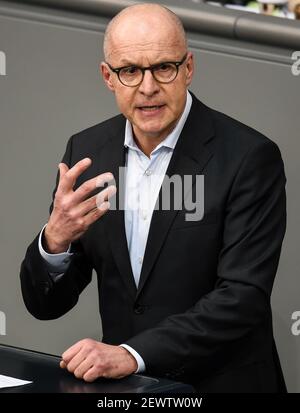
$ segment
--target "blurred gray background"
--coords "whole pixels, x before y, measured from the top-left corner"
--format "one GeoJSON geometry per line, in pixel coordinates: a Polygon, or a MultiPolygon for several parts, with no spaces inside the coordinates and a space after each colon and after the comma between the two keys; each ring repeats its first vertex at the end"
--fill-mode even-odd
{"type": "MultiPolygon", "coordinates": [[[[6,316],[6,335],[0,335],[0,343],[60,354],[75,341],[87,337],[101,339],[101,323],[98,313],[97,288],[94,282],[84,291],[76,308],[60,319],[52,321],[38,321],[28,314],[22,301],[19,280],[19,267],[28,245],[46,222],[58,164],[64,151],[67,140],[72,134],[118,113],[113,95],[106,89],[98,72],[98,65],[102,58],[102,46],[103,34],[108,17],[21,5],[0,1],[0,50],[6,53],[6,76],[0,76],[0,136],[1,142],[0,161],[1,197],[0,219],[1,223],[0,242],[1,248],[0,309],[6,316]]],[[[200,28],[188,32],[190,48],[195,53],[196,73],[191,89],[204,103],[232,116],[264,133],[279,145],[285,164],[287,179],[288,209],[288,227],[272,299],[275,335],[289,392],[300,392],[300,336],[292,334],[292,313],[300,309],[299,251],[300,229],[298,213],[300,206],[298,165],[300,152],[299,129],[300,77],[291,75],[292,52],[300,48],[290,47],[259,43],[202,33],[200,28]]]]}

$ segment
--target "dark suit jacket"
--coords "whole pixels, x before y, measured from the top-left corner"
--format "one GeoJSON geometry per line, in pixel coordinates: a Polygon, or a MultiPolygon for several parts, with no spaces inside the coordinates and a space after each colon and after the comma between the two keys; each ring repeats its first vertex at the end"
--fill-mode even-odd
{"type": "MultiPolygon", "coordinates": [[[[38,236],[29,247],[21,268],[22,292],[27,309],[38,319],[54,319],[66,313],[75,305],[81,292],[91,280],[92,269],[96,270],[99,287],[99,303],[103,326],[103,341],[112,344],[128,343],[144,358],[148,374],[167,377],[191,383],[199,390],[205,392],[284,392],[284,382],[273,338],[270,296],[277,267],[286,224],[285,205],[285,176],[280,152],[274,143],[256,131],[204,105],[193,96],[192,108],[175,149],[166,175],[204,175],[205,195],[205,213],[202,221],[186,222],[184,210],[154,211],[150,228],[138,290],[135,286],[126,241],[123,210],[110,211],[90,227],[83,237],[73,245],[74,257],[68,270],[59,282],[53,283],[38,250],[38,236]]],[[[78,180],[76,187],[98,174],[109,171],[118,179],[118,167],[124,165],[125,156],[124,141],[125,118],[121,114],[75,135],[69,140],[63,161],[71,166],[84,157],[91,157],[93,164],[78,180]]]]}

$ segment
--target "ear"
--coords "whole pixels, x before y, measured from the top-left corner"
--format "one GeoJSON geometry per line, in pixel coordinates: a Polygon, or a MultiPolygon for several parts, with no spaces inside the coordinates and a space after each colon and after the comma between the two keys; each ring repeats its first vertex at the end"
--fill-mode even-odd
{"type": "Polygon", "coordinates": [[[194,71],[194,57],[192,52],[188,52],[188,54],[186,64],[186,84],[188,87],[191,83],[194,71]]]}
{"type": "Polygon", "coordinates": [[[108,88],[109,89],[114,92],[115,89],[114,86],[112,79],[112,73],[108,66],[105,62],[101,62],[100,67],[100,71],[102,75],[103,79],[105,83],[108,88]]]}

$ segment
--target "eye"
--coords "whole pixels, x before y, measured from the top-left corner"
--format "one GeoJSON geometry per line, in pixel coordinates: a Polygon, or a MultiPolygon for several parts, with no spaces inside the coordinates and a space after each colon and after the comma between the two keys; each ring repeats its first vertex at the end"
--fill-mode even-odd
{"type": "Polygon", "coordinates": [[[161,63],[161,64],[157,66],[156,70],[160,71],[161,72],[165,72],[173,69],[173,68],[172,64],[168,63],[161,63]]]}
{"type": "Polygon", "coordinates": [[[136,75],[139,71],[139,68],[135,66],[128,66],[130,67],[126,67],[121,70],[121,72],[123,75],[130,76],[136,75]]]}

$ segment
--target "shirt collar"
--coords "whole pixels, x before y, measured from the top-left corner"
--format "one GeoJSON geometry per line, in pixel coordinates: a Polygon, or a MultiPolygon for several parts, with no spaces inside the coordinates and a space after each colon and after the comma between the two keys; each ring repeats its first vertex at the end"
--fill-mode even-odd
{"type": "MultiPolygon", "coordinates": [[[[183,112],[180,118],[172,132],[155,148],[153,152],[157,150],[162,147],[166,147],[172,149],[174,149],[181,132],[183,128],[190,111],[192,103],[192,99],[191,94],[187,90],[187,95],[185,107],[183,112]]],[[[133,137],[132,126],[128,119],[126,121],[124,146],[136,150],[140,151],[133,137]]]]}

